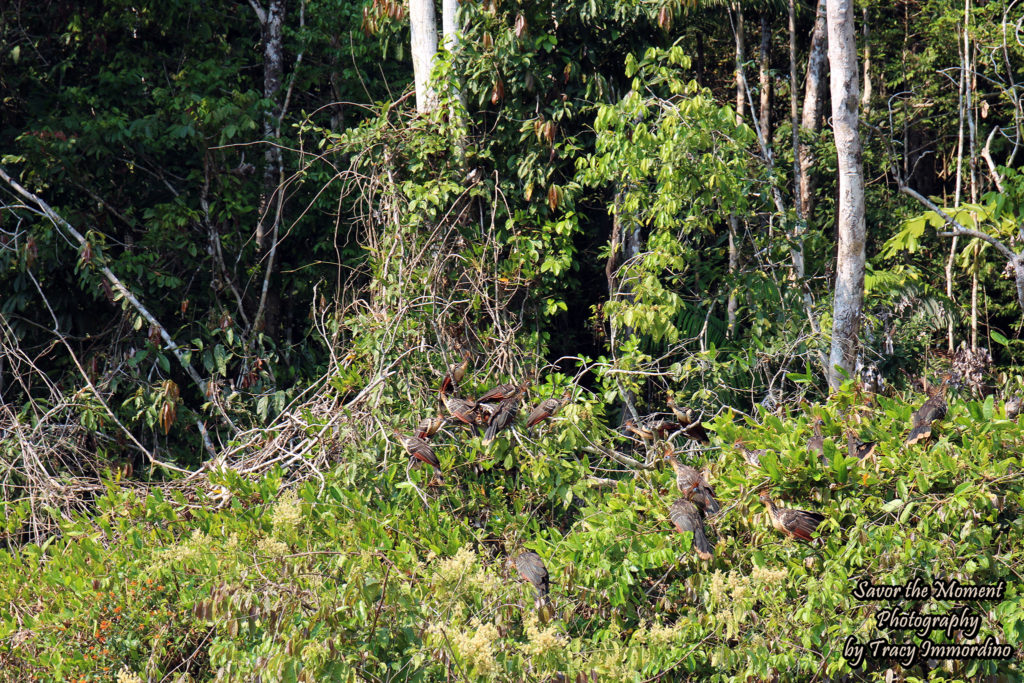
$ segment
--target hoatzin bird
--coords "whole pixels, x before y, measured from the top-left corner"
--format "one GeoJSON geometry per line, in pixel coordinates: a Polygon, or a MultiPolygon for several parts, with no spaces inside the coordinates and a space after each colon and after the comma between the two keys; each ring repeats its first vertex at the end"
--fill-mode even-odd
{"type": "Polygon", "coordinates": [[[652,441],[655,437],[655,432],[651,429],[645,426],[640,425],[630,417],[623,425],[624,428],[644,441],[652,441]]]}
{"type": "Polygon", "coordinates": [[[741,452],[745,460],[748,464],[758,468],[761,468],[760,457],[769,451],[766,449],[760,449],[752,450],[747,448],[745,443],[741,440],[737,440],[734,444],[734,447],[741,452]]]}
{"type": "Polygon", "coordinates": [[[525,383],[518,385],[511,383],[504,383],[493,388],[478,398],[475,403],[495,402],[509,399],[524,393],[527,386],[525,383]]]}
{"type": "Polygon", "coordinates": [[[676,475],[676,483],[679,490],[689,500],[696,504],[705,515],[714,515],[720,511],[720,505],[715,497],[713,489],[709,486],[700,472],[691,466],[682,464],[677,457],[671,444],[665,444],[664,458],[669,461],[676,475]]]}
{"type": "Polygon", "coordinates": [[[692,548],[702,560],[710,560],[712,556],[712,548],[705,534],[702,515],[698,507],[692,501],[680,498],[674,501],[669,509],[669,515],[672,522],[680,533],[691,532],[693,536],[692,548]]]}
{"type": "Polygon", "coordinates": [[[406,435],[394,430],[406,452],[413,458],[430,465],[440,472],[440,463],[431,446],[420,437],[406,435]]]}
{"type": "Polygon", "coordinates": [[[874,459],[877,442],[862,442],[853,429],[848,429],[846,432],[849,456],[862,460],[869,458],[874,459]]]}
{"type": "Polygon", "coordinates": [[[697,420],[694,412],[691,408],[681,409],[676,405],[673,397],[670,396],[667,402],[673,414],[679,423],[679,427],[686,438],[697,441],[704,444],[709,443],[710,439],[702,423],[697,420]]]}
{"type": "Polygon", "coordinates": [[[520,402],[519,395],[515,395],[500,402],[498,409],[490,420],[485,432],[484,445],[489,445],[501,431],[512,425],[518,413],[520,402]]]}
{"type": "Polygon", "coordinates": [[[954,382],[952,378],[947,376],[936,391],[918,410],[913,413],[911,429],[906,440],[906,445],[912,445],[931,438],[933,422],[940,420],[947,414],[946,394],[948,389],[954,382]]]}
{"type": "Polygon", "coordinates": [[[458,383],[463,379],[469,367],[471,359],[471,353],[467,350],[462,350],[463,360],[450,366],[441,383],[440,392],[441,396],[454,392],[457,388],[458,383]]]}
{"type": "Polygon", "coordinates": [[[476,406],[475,402],[451,396],[444,395],[443,398],[445,406],[451,418],[468,425],[476,428],[476,421],[475,414],[476,406]]]}
{"type": "Polygon", "coordinates": [[[814,435],[808,440],[808,450],[817,455],[822,463],[827,463],[824,451],[824,437],[821,430],[823,422],[820,418],[813,423],[813,429],[814,435]]]}
{"type": "Polygon", "coordinates": [[[516,570],[524,580],[533,585],[536,592],[535,605],[538,610],[538,615],[542,623],[547,624],[554,615],[554,609],[549,596],[550,587],[548,571],[541,557],[533,551],[525,551],[513,559],[512,563],[516,570]]]}
{"type": "Polygon", "coordinates": [[[1015,419],[1021,412],[1024,403],[1020,395],[1013,395],[1004,400],[1004,406],[1007,419],[1015,419]]]}
{"type": "Polygon", "coordinates": [[[761,501],[765,503],[773,526],[776,530],[792,538],[799,539],[809,542],[812,540],[812,535],[820,523],[824,520],[824,516],[820,514],[797,509],[781,508],[777,507],[767,491],[762,491],[759,496],[761,501]]]}
{"type": "Polygon", "coordinates": [[[530,429],[542,421],[555,416],[569,400],[571,393],[567,389],[560,398],[550,398],[546,399],[537,405],[531,412],[527,418],[526,423],[527,428],[530,429]]]}
{"type": "Polygon", "coordinates": [[[442,415],[425,418],[419,422],[414,433],[417,438],[424,439],[428,439],[434,435],[445,423],[448,419],[442,415]]]}

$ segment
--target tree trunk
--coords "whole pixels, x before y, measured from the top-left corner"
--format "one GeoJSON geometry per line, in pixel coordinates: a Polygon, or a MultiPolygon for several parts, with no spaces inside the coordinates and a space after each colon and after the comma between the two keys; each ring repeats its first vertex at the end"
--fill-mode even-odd
{"type": "Polygon", "coordinates": [[[734,14],[735,64],[736,102],[736,110],[737,122],[742,120],[745,107],[745,94],[744,81],[742,73],[742,67],[746,59],[745,48],[744,23],[742,9],[738,4],[734,8],[734,14]]]}
{"type": "Polygon", "coordinates": [[[852,376],[855,366],[864,292],[865,254],[865,211],[862,151],[858,128],[858,74],[853,5],[852,0],[827,0],[827,14],[833,127],[837,154],[839,181],[839,197],[837,217],[838,245],[829,382],[833,391],[843,382],[843,373],[852,376]]]}
{"type": "Polygon", "coordinates": [[[760,20],[761,32],[761,39],[759,59],[759,73],[760,103],[759,110],[760,126],[766,141],[770,141],[772,137],[770,128],[771,122],[771,94],[770,71],[770,53],[771,31],[767,15],[762,13],[760,20]]]}
{"type": "Polygon", "coordinates": [[[413,63],[415,86],[416,105],[418,113],[428,113],[436,108],[438,100],[436,92],[430,87],[429,80],[437,50],[438,40],[434,5],[433,0],[410,0],[411,49],[413,63]]]}
{"type": "Polygon", "coordinates": [[[870,32],[868,20],[868,7],[864,6],[862,10],[862,30],[864,53],[863,76],[863,86],[861,95],[860,106],[862,115],[866,116],[869,110],[872,91],[872,85],[870,76],[871,62],[871,55],[870,32]]]}
{"type": "MultiPolygon", "coordinates": [[[[745,93],[742,67],[745,60],[745,44],[742,9],[737,5],[734,12],[735,66],[736,101],[736,117],[737,123],[741,122],[745,108],[745,93]]],[[[738,242],[739,218],[735,213],[731,212],[728,219],[728,247],[729,271],[731,276],[735,277],[739,262],[738,242]]],[[[733,335],[737,308],[735,286],[730,291],[727,303],[727,313],[729,336],[733,335]]]]}
{"type": "MultiPolygon", "coordinates": [[[[826,0],[818,0],[816,14],[808,60],[807,75],[800,127],[802,132],[809,137],[815,137],[821,129],[825,95],[824,79],[828,63],[828,45],[829,41],[826,16],[826,0]]],[[[799,144],[799,208],[804,220],[810,223],[813,217],[815,184],[812,170],[816,162],[812,146],[807,144],[799,144]]]]}
{"type": "Polygon", "coordinates": [[[262,250],[267,248],[268,236],[264,220],[270,213],[270,200],[279,185],[281,169],[281,148],[276,144],[279,119],[282,113],[282,104],[279,97],[283,78],[283,43],[282,34],[286,5],[285,0],[271,0],[265,9],[254,3],[253,7],[261,24],[264,52],[264,98],[273,103],[272,108],[264,112],[262,130],[265,145],[261,206],[257,227],[256,240],[258,248],[262,250]]]}

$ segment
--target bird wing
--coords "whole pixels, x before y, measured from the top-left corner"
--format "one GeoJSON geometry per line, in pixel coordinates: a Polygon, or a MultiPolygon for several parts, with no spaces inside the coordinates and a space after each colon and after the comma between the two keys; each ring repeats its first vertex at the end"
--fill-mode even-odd
{"type": "Polygon", "coordinates": [[[514,559],[514,564],[518,572],[525,580],[533,585],[539,596],[544,596],[548,594],[550,587],[548,571],[541,558],[538,554],[532,551],[527,551],[522,553],[514,559]]]}
{"type": "Polygon", "coordinates": [[[795,509],[789,509],[779,508],[776,513],[777,518],[786,531],[791,535],[806,541],[811,541],[813,533],[819,524],[824,520],[824,516],[816,513],[795,509]]]}
{"type": "Polygon", "coordinates": [[[703,523],[699,510],[693,503],[685,499],[677,499],[670,507],[669,512],[670,518],[677,530],[682,533],[689,532],[693,533],[693,548],[700,558],[706,560],[712,557],[711,547],[705,534],[703,523]]]}

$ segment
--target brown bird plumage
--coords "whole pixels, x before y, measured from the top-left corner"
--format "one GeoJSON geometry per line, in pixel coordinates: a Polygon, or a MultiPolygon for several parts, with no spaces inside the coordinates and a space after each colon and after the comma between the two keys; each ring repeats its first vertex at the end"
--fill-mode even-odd
{"type": "Polygon", "coordinates": [[[440,392],[442,396],[450,393],[456,390],[458,383],[462,381],[470,365],[471,355],[468,351],[463,351],[463,360],[450,366],[442,381],[440,392]]]}
{"type": "Polygon", "coordinates": [[[654,432],[649,428],[639,425],[632,419],[628,419],[623,425],[626,430],[646,441],[653,440],[655,436],[654,432]]]}
{"type": "Polygon", "coordinates": [[[689,532],[693,534],[692,548],[702,560],[708,560],[712,559],[712,549],[705,534],[702,515],[699,509],[693,502],[681,498],[673,502],[669,510],[669,516],[677,530],[682,533],[689,532]]]}
{"type": "Polygon", "coordinates": [[[395,433],[406,451],[411,457],[428,464],[440,471],[440,463],[431,446],[421,438],[400,433],[396,429],[395,433]]]}
{"type": "Polygon", "coordinates": [[[877,442],[862,442],[852,429],[847,431],[847,435],[848,453],[850,457],[854,457],[862,460],[866,458],[870,458],[874,459],[877,442]]]}
{"type": "Polygon", "coordinates": [[[526,385],[518,385],[510,383],[506,383],[497,386],[488,391],[477,399],[476,403],[495,402],[509,399],[514,396],[518,396],[522,391],[525,391],[526,385]]]}
{"type": "Polygon", "coordinates": [[[536,594],[535,602],[541,622],[546,624],[554,615],[554,609],[549,596],[550,586],[549,573],[540,556],[532,551],[525,551],[513,559],[513,565],[520,576],[534,587],[536,594]]]}
{"type": "Polygon", "coordinates": [[[717,514],[720,510],[720,505],[715,497],[713,489],[709,486],[700,472],[691,466],[682,464],[676,456],[671,445],[667,443],[664,455],[675,471],[677,487],[688,499],[700,507],[704,514],[709,515],[717,514]]]}
{"type": "Polygon", "coordinates": [[[821,430],[822,420],[818,419],[813,424],[813,429],[814,435],[808,440],[808,448],[812,453],[817,454],[822,463],[827,462],[824,451],[824,437],[821,430]]]}
{"type": "Polygon", "coordinates": [[[761,467],[760,461],[760,457],[768,452],[767,449],[759,449],[753,450],[747,448],[744,442],[738,440],[734,443],[734,447],[741,452],[746,462],[750,465],[759,468],[761,467]]]}
{"type": "Polygon", "coordinates": [[[701,443],[709,443],[710,439],[702,423],[698,421],[693,410],[689,408],[682,409],[677,405],[671,396],[668,400],[668,404],[673,414],[679,422],[679,426],[684,436],[689,439],[697,441],[701,443]]]}
{"type": "Polygon", "coordinates": [[[948,377],[936,391],[912,416],[911,430],[906,440],[906,445],[912,445],[930,438],[932,431],[932,426],[934,422],[943,418],[947,412],[946,394],[951,381],[948,377]]]}
{"type": "Polygon", "coordinates": [[[506,429],[512,425],[519,410],[520,400],[518,396],[514,396],[510,398],[502,401],[497,411],[490,420],[485,432],[484,445],[490,444],[502,430],[506,429]]]}
{"type": "Polygon", "coordinates": [[[446,422],[446,418],[442,415],[426,418],[420,421],[416,428],[414,433],[417,438],[423,439],[427,439],[433,436],[446,422]]]}
{"type": "Polygon", "coordinates": [[[569,400],[570,394],[567,390],[560,398],[548,398],[537,405],[531,412],[527,418],[526,424],[527,428],[531,428],[540,422],[556,415],[569,400]]]}
{"type": "Polygon", "coordinates": [[[476,406],[474,402],[452,396],[445,396],[444,401],[446,409],[451,417],[470,426],[475,426],[475,420],[474,413],[476,406]]]}
{"type": "Polygon", "coordinates": [[[776,530],[792,538],[800,539],[808,542],[812,540],[812,535],[820,523],[824,520],[824,516],[820,514],[797,509],[781,508],[776,505],[766,490],[759,495],[761,501],[765,503],[773,526],[776,530]]]}

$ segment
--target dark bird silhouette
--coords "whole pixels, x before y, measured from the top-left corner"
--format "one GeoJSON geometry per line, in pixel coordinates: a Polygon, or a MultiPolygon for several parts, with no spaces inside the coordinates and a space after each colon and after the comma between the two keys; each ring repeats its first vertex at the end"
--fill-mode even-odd
{"type": "Polygon", "coordinates": [[[554,609],[549,596],[550,588],[549,573],[542,559],[536,552],[526,551],[515,557],[512,563],[516,570],[522,578],[534,587],[536,594],[535,602],[541,622],[546,624],[554,615],[554,609]]]}
{"type": "Polygon", "coordinates": [[[485,432],[484,445],[490,444],[500,432],[512,425],[519,410],[520,400],[518,396],[514,396],[505,400],[500,403],[497,411],[490,420],[485,432]]]}
{"type": "Polygon", "coordinates": [[[715,497],[713,489],[709,486],[700,472],[691,466],[682,464],[677,457],[671,444],[666,444],[664,455],[671,465],[676,475],[676,483],[679,490],[689,500],[696,504],[707,515],[717,514],[720,510],[720,505],[715,497]]]}
{"type": "Polygon", "coordinates": [[[527,418],[526,424],[527,428],[531,428],[540,422],[555,416],[568,401],[571,395],[569,391],[566,391],[561,398],[548,398],[537,405],[531,412],[527,418]]]}
{"type": "Polygon", "coordinates": [[[812,539],[812,535],[820,523],[824,520],[824,516],[820,514],[797,509],[781,508],[776,505],[767,491],[762,491],[759,497],[766,505],[772,525],[778,531],[790,537],[810,542],[812,539]]]}
{"type": "Polygon", "coordinates": [[[686,438],[700,442],[705,444],[710,442],[707,432],[701,423],[697,418],[693,410],[689,408],[681,409],[675,402],[673,397],[669,397],[668,404],[673,414],[679,423],[679,427],[686,438]]]}
{"type": "Polygon", "coordinates": [[[440,469],[440,463],[431,446],[425,441],[419,437],[402,434],[396,430],[394,432],[398,437],[402,445],[408,454],[415,459],[428,464],[435,468],[439,473],[440,469]]]}
{"type": "Polygon", "coordinates": [[[434,435],[444,424],[447,420],[442,414],[434,417],[424,418],[417,426],[414,433],[417,438],[424,439],[428,439],[434,435]]]}
{"type": "Polygon", "coordinates": [[[462,381],[469,367],[471,359],[471,353],[467,350],[463,350],[463,360],[450,366],[442,381],[439,393],[443,396],[457,390],[458,383],[462,381]]]}
{"type": "Polygon", "coordinates": [[[947,377],[933,394],[912,416],[911,429],[906,440],[906,445],[912,445],[930,438],[932,433],[932,427],[934,422],[942,419],[947,413],[946,393],[952,382],[951,378],[947,377]]]}
{"type": "Polygon", "coordinates": [[[693,535],[692,548],[702,560],[710,560],[712,556],[712,549],[705,534],[702,515],[698,507],[691,501],[681,498],[674,501],[669,508],[669,516],[676,529],[681,533],[689,532],[693,535]]]}

